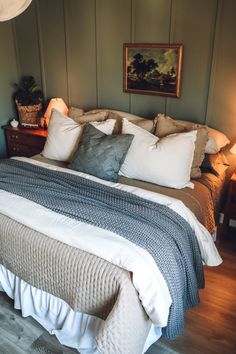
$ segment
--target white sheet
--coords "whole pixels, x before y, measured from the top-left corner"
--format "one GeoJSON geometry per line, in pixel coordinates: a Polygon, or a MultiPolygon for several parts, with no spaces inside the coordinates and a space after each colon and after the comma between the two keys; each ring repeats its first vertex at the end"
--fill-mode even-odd
{"type": "MultiPolygon", "coordinates": [[[[0,212],[48,236],[65,243],[96,255],[133,273],[133,282],[143,306],[153,323],[161,327],[166,326],[171,302],[171,298],[166,284],[162,275],[153,259],[148,252],[125,239],[113,233],[57,214],[33,202],[27,200],[22,197],[0,190],[0,212]]],[[[203,261],[208,265],[217,265],[222,262],[211,236],[207,230],[201,225],[191,211],[179,200],[156,193],[147,191],[142,189],[111,182],[104,181],[92,176],[43,163],[38,161],[25,158],[16,158],[19,160],[42,166],[50,169],[79,175],[116,188],[128,191],[142,197],[168,206],[187,220],[195,231],[199,244],[203,261]]]]}

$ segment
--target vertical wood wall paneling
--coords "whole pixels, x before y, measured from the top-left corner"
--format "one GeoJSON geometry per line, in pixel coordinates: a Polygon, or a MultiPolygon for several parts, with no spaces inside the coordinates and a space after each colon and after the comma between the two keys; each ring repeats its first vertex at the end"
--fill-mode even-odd
{"type": "MultiPolygon", "coordinates": [[[[12,83],[17,82],[18,78],[17,66],[15,52],[12,25],[10,21],[0,23],[0,41],[1,45],[0,58],[0,78],[1,76],[0,85],[0,126],[5,125],[11,118],[15,116],[15,112],[14,105],[12,98],[13,88],[11,85],[12,83]]],[[[2,129],[0,129],[0,158],[5,157],[6,153],[5,140],[4,133],[2,129]]]]}
{"type": "Polygon", "coordinates": [[[223,131],[232,141],[232,143],[236,143],[236,23],[235,19],[236,9],[236,1],[232,0],[220,1],[219,14],[217,24],[213,66],[209,96],[207,123],[211,126],[223,131]]]}
{"type": "Polygon", "coordinates": [[[97,96],[96,51],[96,45],[95,40],[96,36],[95,19],[95,0],[65,0],[65,7],[66,28],[67,46],[67,62],[68,66],[70,101],[71,105],[83,108],[87,110],[91,108],[97,107],[97,96]]]}
{"type": "MultiPolygon", "coordinates": [[[[132,36],[135,43],[169,43],[169,26],[170,18],[171,0],[135,0],[134,3],[133,10],[135,13],[133,17],[134,18],[134,22],[133,26],[134,32],[132,36]]],[[[131,94],[131,111],[134,113],[139,114],[147,118],[154,118],[158,112],[165,112],[165,104],[166,98],[162,96],[143,95],[137,94],[131,94]]]]}
{"type": "Polygon", "coordinates": [[[42,49],[47,91],[47,98],[56,97],[60,97],[64,99],[67,104],[68,100],[67,79],[67,70],[65,37],[64,14],[63,0],[39,0],[39,11],[40,25],[42,36],[42,49]]]}
{"type": "Polygon", "coordinates": [[[131,0],[96,0],[97,16],[97,47],[98,91],[98,106],[129,111],[129,94],[123,92],[123,43],[130,42],[131,0]]]}
{"type": "Polygon", "coordinates": [[[213,0],[206,1],[202,0],[197,1],[193,0],[173,0],[173,13],[172,17],[175,21],[172,27],[171,42],[184,44],[182,77],[181,92],[181,96],[179,99],[175,98],[168,98],[166,114],[178,118],[182,118],[188,120],[194,120],[200,123],[205,123],[209,83],[209,75],[211,66],[212,54],[212,49],[214,38],[215,21],[217,5],[217,1],[213,0]]]}
{"type": "Polygon", "coordinates": [[[21,76],[26,75],[32,75],[35,79],[38,84],[42,85],[41,78],[41,74],[40,59],[38,38],[37,21],[36,17],[35,2],[32,2],[25,12],[24,12],[19,16],[15,18],[15,27],[17,43],[19,58],[19,64],[20,72],[21,76]]]}

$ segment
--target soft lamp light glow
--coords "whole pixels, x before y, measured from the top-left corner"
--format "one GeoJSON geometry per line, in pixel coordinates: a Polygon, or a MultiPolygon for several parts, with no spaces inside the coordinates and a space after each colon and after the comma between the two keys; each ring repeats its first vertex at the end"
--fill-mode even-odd
{"type": "Polygon", "coordinates": [[[54,108],[56,109],[63,114],[66,115],[68,114],[68,108],[62,98],[52,98],[50,101],[44,114],[44,117],[46,120],[47,127],[48,125],[51,114],[52,109],[54,108]]]}
{"type": "Polygon", "coordinates": [[[230,150],[231,153],[236,155],[236,142],[230,150]]]}

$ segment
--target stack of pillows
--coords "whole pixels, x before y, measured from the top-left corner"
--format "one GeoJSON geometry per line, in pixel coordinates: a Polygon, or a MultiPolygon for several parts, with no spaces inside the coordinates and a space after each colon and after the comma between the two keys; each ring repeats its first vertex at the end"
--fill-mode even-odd
{"type": "Polygon", "coordinates": [[[199,178],[201,174],[201,165],[205,155],[218,153],[229,141],[225,135],[216,130],[203,125],[172,119],[162,114],[158,114],[154,120],[149,120],[123,112],[111,110],[93,110],[85,113],[81,109],[72,107],[66,116],[53,108],[48,129],[48,136],[42,153],[45,158],[67,162],[69,168],[107,180],[116,182],[119,175],[177,189],[188,187],[193,188],[192,178],[199,178]]]}

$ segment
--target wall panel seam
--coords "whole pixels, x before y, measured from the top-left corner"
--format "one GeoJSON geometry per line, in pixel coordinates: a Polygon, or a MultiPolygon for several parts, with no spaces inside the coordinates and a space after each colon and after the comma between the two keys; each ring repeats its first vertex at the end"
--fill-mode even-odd
{"type": "Polygon", "coordinates": [[[211,56],[211,66],[209,71],[208,84],[208,88],[206,104],[205,115],[205,124],[207,124],[212,113],[213,109],[214,90],[216,77],[216,72],[218,53],[218,40],[221,17],[223,5],[223,0],[217,0],[216,10],[215,15],[214,32],[214,36],[212,45],[211,56]]]}
{"type": "Polygon", "coordinates": [[[20,77],[22,73],[21,72],[21,68],[20,57],[18,45],[17,38],[16,29],[16,25],[15,20],[14,18],[11,22],[12,35],[13,37],[14,47],[16,63],[16,68],[18,77],[20,77]]]}
{"type": "Polygon", "coordinates": [[[40,67],[41,79],[41,83],[42,89],[44,93],[44,97],[47,97],[47,90],[46,81],[45,70],[44,59],[43,46],[42,33],[42,29],[40,19],[40,12],[38,0],[36,0],[35,3],[36,4],[35,6],[36,24],[38,40],[39,57],[40,67]]]}
{"type": "MultiPolygon", "coordinates": [[[[168,38],[169,44],[173,43],[174,39],[174,24],[173,26],[174,19],[173,15],[174,9],[173,11],[174,7],[173,2],[175,0],[170,0],[170,7],[169,24],[169,31],[168,38]]],[[[167,110],[168,100],[170,100],[166,97],[162,99],[166,100],[165,101],[164,108],[164,112],[166,116],[167,110]]]]}
{"type": "MultiPolygon", "coordinates": [[[[130,27],[130,39],[131,43],[134,43],[135,41],[135,0],[131,0],[130,17],[131,24],[130,27]]],[[[133,113],[133,94],[130,94],[129,92],[129,106],[128,111],[132,113],[133,113]]],[[[123,65],[123,69],[124,71],[124,67],[123,65]]],[[[124,86],[124,81],[123,84],[124,86]]],[[[128,94],[127,92],[126,94],[128,94]]],[[[124,76],[124,73],[123,74],[124,76]]]]}
{"type": "Polygon", "coordinates": [[[69,52],[70,54],[69,47],[69,36],[68,23],[68,19],[65,2],[66,1],[62,0],[63,17],[64,27],[65,48],[65,65],[66,77],[67,95],[67,103],[70,107],[71,103],[71,96],[70,83],[69,64],[69,52]]]}

